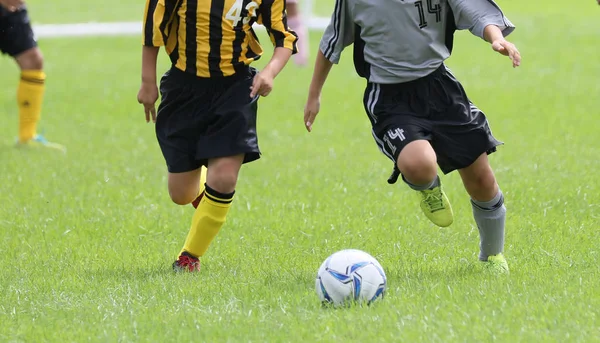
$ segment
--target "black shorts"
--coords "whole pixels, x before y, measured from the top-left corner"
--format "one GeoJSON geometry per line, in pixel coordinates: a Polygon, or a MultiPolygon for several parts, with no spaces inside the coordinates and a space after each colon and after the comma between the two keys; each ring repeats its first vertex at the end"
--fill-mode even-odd
{"type": "Polygon", "coordinates": [[[443,63],[437,70],[422,78],[405,83],[395,84],[368,84],[364,96],[364,106],[373,127],[372,133],[381,151],[396,163],[400,151],[409,143],[416,140],[428,140],[436,153],[438,164],[445,174],[457,169],[468,167],[483,153],[493,153],[497,146],[504,143],[494,139],[484,113],[470,102],[462,86],[443,63]]]}
{"type": "Polygon", "coordinates": [[[14,12],[10,12],[1,6],[0,7],[0,51],[5,54],[15,57],[28,50],[37,46],[34,35],[26,8],[22,8],[14,12]]]}
{"type": "Polygon", "coordinates": [[[178,173],[194,170],[203,165],[207,165],[209,159],[245,154],[244,164],[260,158],[256,129],[257,105],[258,97],[250,98],[250,87],[257,72],[252,67],[233,76],[218,78],[200,78],[173,67],[161,78],[160,89],[162,99],[158,109],[156,132],[159,144],[170,173],[178,173]]]}

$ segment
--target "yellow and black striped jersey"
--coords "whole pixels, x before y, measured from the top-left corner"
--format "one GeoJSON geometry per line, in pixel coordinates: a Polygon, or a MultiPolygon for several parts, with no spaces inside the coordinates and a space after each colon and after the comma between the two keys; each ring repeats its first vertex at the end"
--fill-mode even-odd
{"type": "Polygon", "coordinates": [[[143,25],[143,45],[157,47],[164,46],[174,66],[181,70],[204,78],[230,76],[243,69],[252,62],[260,58],[263,52],[252,26],[255,22],[264,25],[274,46],[287,48],[296,53],[297,35],[288,28],[285,7],[285,0],[146,0],[146,6],[143,25]]]}

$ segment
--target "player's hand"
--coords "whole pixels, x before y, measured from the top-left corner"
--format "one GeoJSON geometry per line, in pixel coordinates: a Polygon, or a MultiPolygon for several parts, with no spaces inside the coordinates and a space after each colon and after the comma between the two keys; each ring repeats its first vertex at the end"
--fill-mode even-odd
{"type": "Polygon", "coordinates": [[[145,116],[147,124],[151,118],[154,123],[156,123],[156,113],[155,104],[158,99],[158,86],[154,83],[142,83],[142,84],[137,96],[138,102],[144,106],[145,116]]]}
{"type": "Polygon", "coordinates": [[[17,10],[26,3],[23,2],[25,1],[19,0],[0,0],[0,5],[1,5],[7,9],[9,10],[7,11],[13,12],[17,10]]]}
{"type": "Polygon", "coordinates": [[[492,42],[492,46],[493,50],[501,54],[509,57],[513,63],[513,67],[518,67],[521,63],[521,57],[520,53],[514,44],[502,38],[492,42]]]}
{"type": "Polygon", "coordinates": [[[304,123],[306,128],[308,132],[312,132],[312,126],[316,118],[316,117],[320,110],[320,96],[309,96],[309,99],[308,99],[304,109],[304,123]]]}
{"type": "Polygon", "coordinates": [[[254,78],[252,86],[250,88],[251,92],[249,97],[254,98],[258,95],[265,97],[269,95],[272,90],[273,86],[274,78],[272,74],[265,69],[257,74],[254,78]]]}

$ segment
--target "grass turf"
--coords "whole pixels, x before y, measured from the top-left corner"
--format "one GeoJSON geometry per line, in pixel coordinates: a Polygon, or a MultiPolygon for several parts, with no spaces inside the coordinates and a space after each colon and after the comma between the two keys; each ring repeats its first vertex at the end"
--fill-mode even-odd
{"type": "MultiPolygon", "coordinates": [[[[340,341],[344,340],[461,342],[600,341],[597,250],[599,209],[597,117],[600,67],[596,62],[600,24],[593,0],[560,14],[558,6],[535,1],[524,4],[506,1],[503,8],[519,28],[512,37],[524,55],[523,67],[513,71],[508,60],[492,53],[487,45],[465,33],[459,35],[453,58],[448,63],[476,104],[487,113],[496,136],[507,143],[491,159],[507,201],[508,213],[506,254],[511,267],[511,277],[495,279],[481,274],[477,258],[478,234],[471,217],[468,199],[456,173],[442,178],[458,218],[450,229],[436,229],[420,214],[413,194],[403,185],[390,186],[385,183],[392,166],[376,149],[361,102],[364,82],[353,74],[350,52],[334,70],[324,93],[321,113],[311,134],[304,133],[301,114],[311,71],[290,65],[277,79],[274,94],[260,101],[259,132],[264,158],[243,168],[237,195],[227,223],[204,260],[201,275],[173,275],[169,267],[183,242],[193,210],[169,203],[164,166],[151,125],[143,123],[143,111],[134,99],[139,85],[139,38],[52,39],[40,42],[46,57],[47,90],[42,127],[49,137],[67,145],[68,155],[13,149],[17,120],[14,93],[19,74],[8,58],[0,60],[0,110],[2,117],[0,152],[0,248],[0,341],[202,341],[237,342],[340,341]],[[386,299],[372,308],[322,310],[312,287],[317,267],[330,253],[343,248],[361,248],[378,258],[388,274],[389,290],[386,299]]],[[[168,68],[164,55],[160,67],[168,68]]]]}

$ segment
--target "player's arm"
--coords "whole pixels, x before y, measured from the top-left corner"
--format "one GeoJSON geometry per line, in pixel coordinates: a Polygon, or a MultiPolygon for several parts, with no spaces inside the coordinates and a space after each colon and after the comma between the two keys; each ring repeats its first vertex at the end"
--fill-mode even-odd
{"type": "Polygon", "coordinates": [[[485,27],[483,36],[485,40],[491,44],[493,49],[503,55],[507,56],[511,59],[513,63],[513,67],[518,67],[521,63],[521,57],[520,53],[514,44],[506,40],[501,30],[498,26],[492,24],[485,27]]]}
{"type": "Polygon", "coordinates": [[[137,96],[138,102],[144,106],[145,116],[146,122],[151,121],[156,122],[156,115],[155,104],[158,99],[158,92],[156,70],[158,55],[160,46],[164,45],[163,33],[160,30],[160,24],[168,18],[165,14],[165,9],[163,5],[159,4],[159,0],[147,0],[144,13],[142,38],[143,42],[142,55],[142,81],[140,89],[137,96]]]}
{"type": "Polygon", "coordinates": [[[331,69],[334,63],[327,59],[320,48],[316,57],[316,59],[312,79],[310,84],[307,102],[304,109],[304,123],[306,128],[310,133],[312,130],[312,125],[320,109],[320,101],[322,90],[331,69]]]}
{"type": "Polygon", "coordinates": [[[346,47],[354,42],[355,28],[352,16],[346,5],[347,1],[337,0],[336,5],[340,10],[333,13],[331,20],[322,37],[316,59],[307,101],[304,110],[304,124],[308,132],[311,132],[313,123],[320,109],[320,101],[322,90],[333,64],[339,63],[342,51],[346,47]]]}
{"type": "Polygon", "coordinates": [[[504,38],[514,31],[515,27],[505,16],[497,4],[491,0],[448,0],[453,11],[455,19],[456,27],[460,30],[468,29],[473,34],[491,43],[494,50],[511,58],[514,67],[519,66],[521,61],[520,54],[514,45],[504,38]]]}
{"type": "Polygon", "coordinates": [[[292,54],[297,52],[297,36],[287,25],[287,20],[285,10],[285,0],[268,0],[262,2],[259,9],[260,13],[259,22],[264,25],[275,48],[273,56],[266,66],[255,77],[251,89],[250,97],[254,98],[256,95],[265,96],[269,95],[272,89],[274,78],[278,75],[288,62],[292,54]]]}

